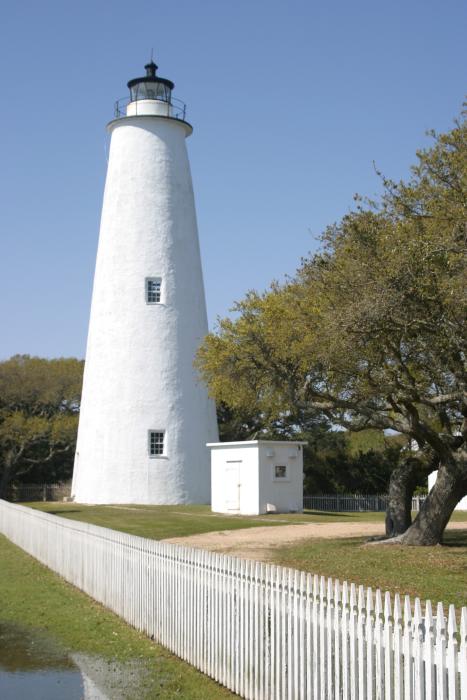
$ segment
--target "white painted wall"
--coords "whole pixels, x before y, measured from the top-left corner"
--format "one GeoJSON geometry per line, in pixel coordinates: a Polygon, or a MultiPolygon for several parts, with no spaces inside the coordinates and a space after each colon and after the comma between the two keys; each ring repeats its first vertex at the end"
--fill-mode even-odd
{"type": "Polygon", "coordinates": [[[303,442],[261,441],[245,441],[232,443],[217,443],[209,444],[211,451],[211,507],[214,512],[251,515],[266,513],[268,509],[268,504],[274,505],[278,512],[303,511],[303,442]],[[275,465],[284,465],[287,469],[287,477],[283,479],[275,479],[275,465]]]}
{"type": "MultiPolygon", "coordinates": [[[[457,505],[456,504],[455,510],[467,511],[467,496],[463,497],[457,505]]],[[[433,487],[437,477],[437,471],[433,471],[428,477],[428,490],[430,491],[433,487]]]]}
{"type": "MultiPolygon", "coordinates": [[[[204,387],[197,380],[193,366],[194,353],[208,330],[193,191],[185,140],[192,128],[186,123],[152,114],[143,115],[141,105],[136,116],[128,116],[109,123],[111,139],[93,291],[79,428],[72,491],[76,501],[86,503],[146,503],[151,504],[208,503],[210,498],[210,465],[206,442],[218,439],[215,408],[204,387]],[[149,457],[147,432],[151,430],[166,430],[166,454],[162,457],[149,457]],[[145,300],[145,277],[160,277],[162,281],[162,304],[148,305],[145,300]]],[[[149,105],[148,112],[158,111],[149,105]]]]}
{"type": "Polygon", "coordinates": [[[211,449],[211,507],[214,512],[231,513],[257,514],[259,510],[258,445],[255,441],[236,444],[226,444],[219,443],[215,445],[208,445],[211,449]],[[236,467],[238,471],[237,488],[229,473],[236,467]]]}
{"type": "Polygon", "coordinates": [[[259,513],[267,512],[267,503],[274,504],[279,512],[303,511],[303,443],[283,443],[275,442],[272,448],[274,455],[269,457],[271,448],[264,443],[260,444],[259,457],[259,513]],[[287,478],[283,480],[274,479],[274,469],[275,465],[287,465],[287,478]]]}

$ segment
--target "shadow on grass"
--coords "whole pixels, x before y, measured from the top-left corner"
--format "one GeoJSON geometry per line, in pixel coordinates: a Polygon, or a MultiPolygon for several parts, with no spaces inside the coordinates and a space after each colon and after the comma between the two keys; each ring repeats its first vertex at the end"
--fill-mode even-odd
{"type": "Polygon", "coordinates": [[[443,536],[443,540],[442,545],[448,547],[456,548],[457,547],[467,547],[467,529],[463,530],[446,530],[443,536]]]}

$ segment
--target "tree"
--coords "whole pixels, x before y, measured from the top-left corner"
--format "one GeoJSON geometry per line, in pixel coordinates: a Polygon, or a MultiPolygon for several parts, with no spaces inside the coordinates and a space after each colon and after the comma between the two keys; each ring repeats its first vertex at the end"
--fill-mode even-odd
{"type": "Polygon", "coordinates": [[[387,439],[381,431],[365,431],[355,434],[344,431],[334,431],[328,420],[317,413],[312,420],[308,416],[308,421],[298,423],[302,417],[292,419],[285,415],[268,424],[260,412],[234,409],[219,401],[217,408],[217,416],[220,440],[224,442],[257,439],[282,440],[288,438],[307,442],[304,451],[304,492],[309,494],[338,493],[383,493],[387,491],[391,472],[396,466],[402,443],[393,437],[387,439]]]}
{"type": "Polygon", "coordinates": [[[384,180],[384,195],[379,203],[359,201],[357,210],[323,233],[321,253],[303,261],[295,277],[263,294],[251,292],[235,308],[238,318],[220,320],[218,332],[207,337],[198,355],[197,365],[213,397],[235,408],[254,406],[271,420],[284,415],[293,417],[305,412],[319,411],[330,421],[352,431],[391,429],[414,443],[393,475],[393,512],[389,514],[389,530],[405,544],[438,544],[454,507],[467,490],[466,299],[466,259],[467,129],[465,121],[459,121],[451,132],[434,137],[434,146],[417,154],[418,162],[408,183],[384,180]],[[415,481],[408,473],[425,473],[438,467],[437,481],[412,525],[400,505],[407,502],[415,481]]]}
{"type": "Polygon", "coordinates": [[[391,443],[392,441],[385,440],[374,444],[371,439],[370,446],[363,441],[356,447],[352,445],[351,432],[326,429],[300,434],[300,438],[308,442],[304,449],[304,481],[305,493],[313,494],[326,493],[346,493],[375,494],[387,492],[390,475],[398,460],[400,445],[391,443]]]}
{"type": "Polygon", "coordinates": [[[4,497],[10,484],[23,478],[35,467],[54,462],[57,458],[73,452],[75,446],[82,378],[83,362],[75,359],[58,359],[50,360],[21,355],[0,363],[0,497],[4,497]]]}

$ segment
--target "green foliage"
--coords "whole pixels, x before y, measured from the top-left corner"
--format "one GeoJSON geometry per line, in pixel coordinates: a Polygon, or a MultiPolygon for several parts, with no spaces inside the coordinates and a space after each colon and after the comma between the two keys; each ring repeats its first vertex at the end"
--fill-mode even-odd
{"type": "Polygon", "coordinates": [[[308,441],[304,454],[304,490],[306,494],[333,493],[387,493],[390,476],[399,459],[400,449],[399,445],[386,445],[383,439],[377,448],[370,446],[375,439],[371,436],[370,443],[362,449],[351,448],[352,434],[344,431],[320,430],[300,436],[308,441]]]}
{"type": "Polygon", "coordinates": [[[75,359],[58,359],[50,360],[22,355],[0,363],[0,495],[6,492],[9,484],[26,479],[31,480],[52,481],[69,477],[71,473],[72,460],[76,437],[83,368],[83,362],[75,359]]]}
{"type": "Polygon", "coordinates": [[[382,431],[368,430],[357,433],[332,430],[329,422],[314,411],[297,425],[297,417],[292,417],[288,414],[281,416],[276,420],[266,423],[262,414],[232,408],[221,402],[216,408],[221,442],[257,439],[289,439],[303,440],[308,443],[304,450],[304,494],[337,493],[387,493],[390,476],[399,459],[401,447],[406,446],[406,441],[397,436],[385,436],[382,431]]]}
{"type": "MultiPolygon", "coordinates": [[[[419,153],[410,181],[397,183],[384,179],[385,193],[380,203],[358,201],[358,208],[323,233],[321,253],[304,260],[295,277],[282,285],[274,284],[264,295],[252,291],[234,307],[236,318],[220,320],[217,331],[206,338],[197,358],[197,366],[213,397],[237,411],[257,412],[268,426],[285,419],[301,431],[303,418],[314,413],[351,431],[391,429],[417,442],[421,455],[450,474],[436,500],[450,503],[467,491],[466,443],[467,439],[466,366],[467,306],[466,270],[467,124],[461,119],[448,134],[434,135],[434,146],[419,153]]],[[[439,518],[441,528],[446,517],[439,518]]]]}
{"type": "Polygon", "coordinates": [[[401,448],[407,444],[407,441],[397,435],[385,435],[383,431],[370,429],[358,432],[350,432],[346,433],[347,443],[349,452],[353,456],[360,454],[364,454],[371,451],[378,452],[383,452],[387,449],[393,447],[401,448]]]}
{"type": "Polygon", "coordinates": [[[439,445],[439,427],[452,434],[461,428],[461,383],[465,378],[464,355],[466,332],[466,243],[465,202],[467,198],[466,150],[466,123],[461,123],[449,134],[437,137],[433,149],[418,154],[419,160],[409,184],[385,182],[387,191],[379,207],[360,208],[324,233],[322,253],[304,261],[295,278],[281,286],[276,284],[265,294],[251,292],[234,307],[238,318],[220,320],[218,332],[207,337],[196,362],[214,397],[234,409],[260,412],[266,425],[285,417],[301,426],[302,416],[314,410],[353,430],[367,428],[394,429],[436,449],[439,445]]]}

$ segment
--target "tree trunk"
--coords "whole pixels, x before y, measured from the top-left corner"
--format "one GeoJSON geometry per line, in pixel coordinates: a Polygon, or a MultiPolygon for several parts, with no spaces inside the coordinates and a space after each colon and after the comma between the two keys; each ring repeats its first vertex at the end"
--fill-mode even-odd
{"type": "Polygon", "coordinates": [[[441,465],[438,470],[438,478],[413,523],[401,537],[400,542],[407,545],[430,546],[439,544],[442,540],[443,533],[455,507],[459,501],[466,493],[466,476],[453,469],[449,469],[445,466],[441,465]]]}
{"type": "Polygon", "coordinates": [[[4,454],[2,464],[2,469],[0,479],[0,498],[5,499],[7,498],[10,485],[15,473],[15,469],[18,459],[23,454],[24,449],[22,446],[18,452],[13,449],[7,449],[4,454]]]}
{"type": "Polygon", "coordinates": [[[412,498],[417,479],[417,472],[420,467],[419,460],[409,458],[392,472],[390,479],[389,490],[389,500],[386,515],[385,525],[386,529],[386,537],[395,537],[405,533],[410,526],[412,522],[411,512],[412,498]]]}
{"type": "Polygon", "coordinates": [[[12,461],[11,456],[7,454],[3,462],[3,468],[1,473],[0,482],[0,499],[6,499],[8,490],[10,483],[12,475],[12,461]]]}

